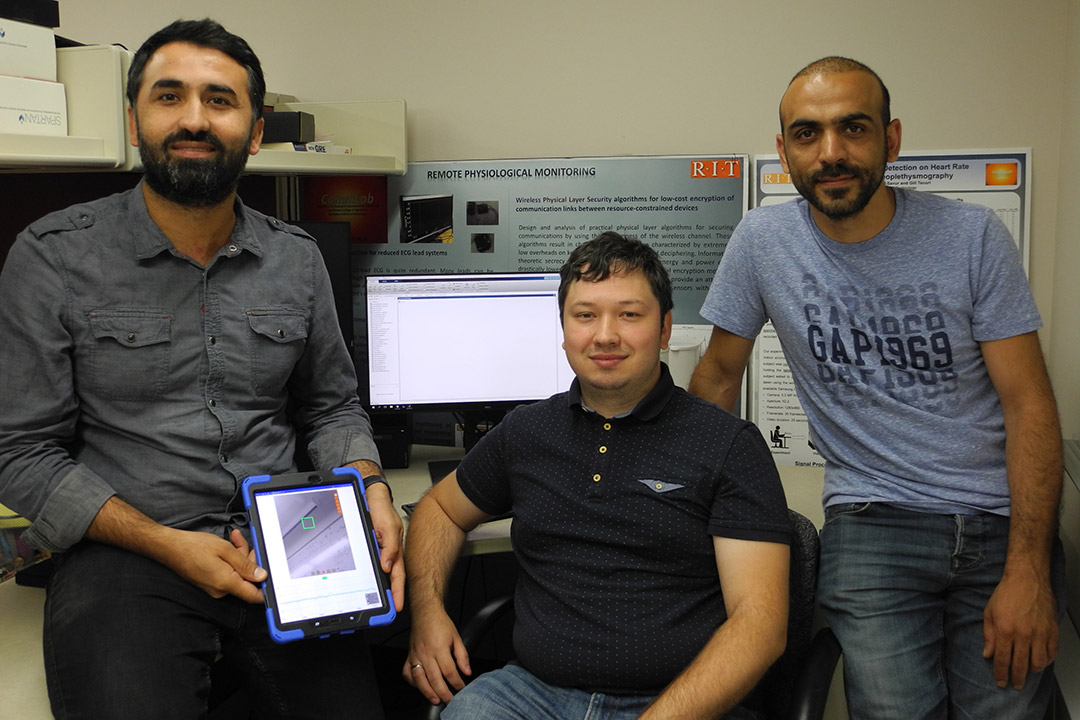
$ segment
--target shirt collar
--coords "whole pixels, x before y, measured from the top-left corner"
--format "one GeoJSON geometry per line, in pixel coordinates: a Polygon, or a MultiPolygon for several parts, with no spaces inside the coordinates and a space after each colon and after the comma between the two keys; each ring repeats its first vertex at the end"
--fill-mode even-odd
{"type": "MultiPolygon", "coordinates": [[[[143,260],[173,249],[171,241],[150,217],[143,192],[144,179],[140,181],[128,197],[128,208],[136,259],[143,260]]],[[[234,210],[236,217],[236,223],[231,235],[229,244],[235,245],[239,251],[247,250],[260,257],[263,253],[260,243],[247,217],[244,205],[237,194],[234,201],[234,210]]]]}
{"type": "MultiPolygon", "coordinates": [[[[647,395],[629,412],[616,417],[632,416],[641,421],[651,421],[660,414],[675,393],[675,386],[667,365],[661,361],[660,368],[660,376],[657,382],[647,395]]],[[[582,402],[579,379],[575,377],[567,395],[567,401],[568,407],[578,406],[588,412],[595,412],[582,402]]]]}

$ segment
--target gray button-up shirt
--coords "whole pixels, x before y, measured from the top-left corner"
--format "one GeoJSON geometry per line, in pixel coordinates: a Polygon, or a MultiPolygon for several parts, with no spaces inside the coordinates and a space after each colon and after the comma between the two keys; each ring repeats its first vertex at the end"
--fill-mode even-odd
{"type": "Polygon", "coordinates": [[[140,186],[133,190],[50,214],[19,235],[0,275],[0,501],[33,521],[23,539],[38,547],[59,552],[78,541],[104,502],[115,494],[165,526],[221,533],[227,525],[246,523],[237,485],[247,476],[294,470],[294,447],[300,441],[317,467],[333,467],[364,458],[379,462],[368,417],[357,399],[355,369],[340,334],[328,276],[316,244],[302,231],[236,203],[237,223],[230,240],[206,268],[179,253],[149,217],[140,186]]]}

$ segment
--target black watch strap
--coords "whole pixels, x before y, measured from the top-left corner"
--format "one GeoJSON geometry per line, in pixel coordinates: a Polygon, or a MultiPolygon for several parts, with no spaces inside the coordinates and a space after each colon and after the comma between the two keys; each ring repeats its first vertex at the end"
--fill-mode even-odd
{"type": "Polygon", "coordinates": [[[371,487],[371,485],[379,483],[386,485],[388,493],[389,493],[391,502],[393,501],[392,491],[386,477],[381,474],[371,474],[363,477],[363,483],[365,490],[371,487]]]}

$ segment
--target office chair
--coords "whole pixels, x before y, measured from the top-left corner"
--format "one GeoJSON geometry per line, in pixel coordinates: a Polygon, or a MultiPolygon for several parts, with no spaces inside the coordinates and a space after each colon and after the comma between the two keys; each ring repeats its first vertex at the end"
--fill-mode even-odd
{"type": "MultiPolygon", "coordinates": [[[[829,688],[835,668],[840,656],[840,647],[832,632],[827,627],[813,635],[818,558],[818,531],[811,521],[797,512],[789,510],[793,533],[789,579],[790,601],[787,646],[784,653],[767,673],[749,697],[756,700],[768,720],[820,720],[823,716],[829,688]]],[[[471,653],[496,622],[513,612],[513,595],[504,595],[491,600],[463,625],[460,633],[463,643],[471,653]]],[[[442,706],[424,707],[419,717],[425,720],[440,718],[442,706]]]]}

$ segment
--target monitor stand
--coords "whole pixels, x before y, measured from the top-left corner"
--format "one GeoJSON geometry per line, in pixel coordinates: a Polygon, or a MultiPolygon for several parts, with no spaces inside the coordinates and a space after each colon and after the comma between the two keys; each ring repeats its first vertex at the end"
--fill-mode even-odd
{"type": "Polygon", "coordinates": [[[506,410],[499,408],[484,408],[476,410],[455,411],[454,416],[463,427],[463,444],[466,453],[470,451],[481,438],[505,416],[506,410]]]}
{"type": "MultiPolygon", "coordinates": [[[[452,413],[456,421],[463,427],[463,444],[466,453],[474,447],[479,440],[504,417],[506,409],[483,408],[478,410],[468,410],[456,411],[452,413]]],[[[459,460],[433,460],[428,462],[429,473],[433,484],[442,479],[457,467],[459,460]]]]}

